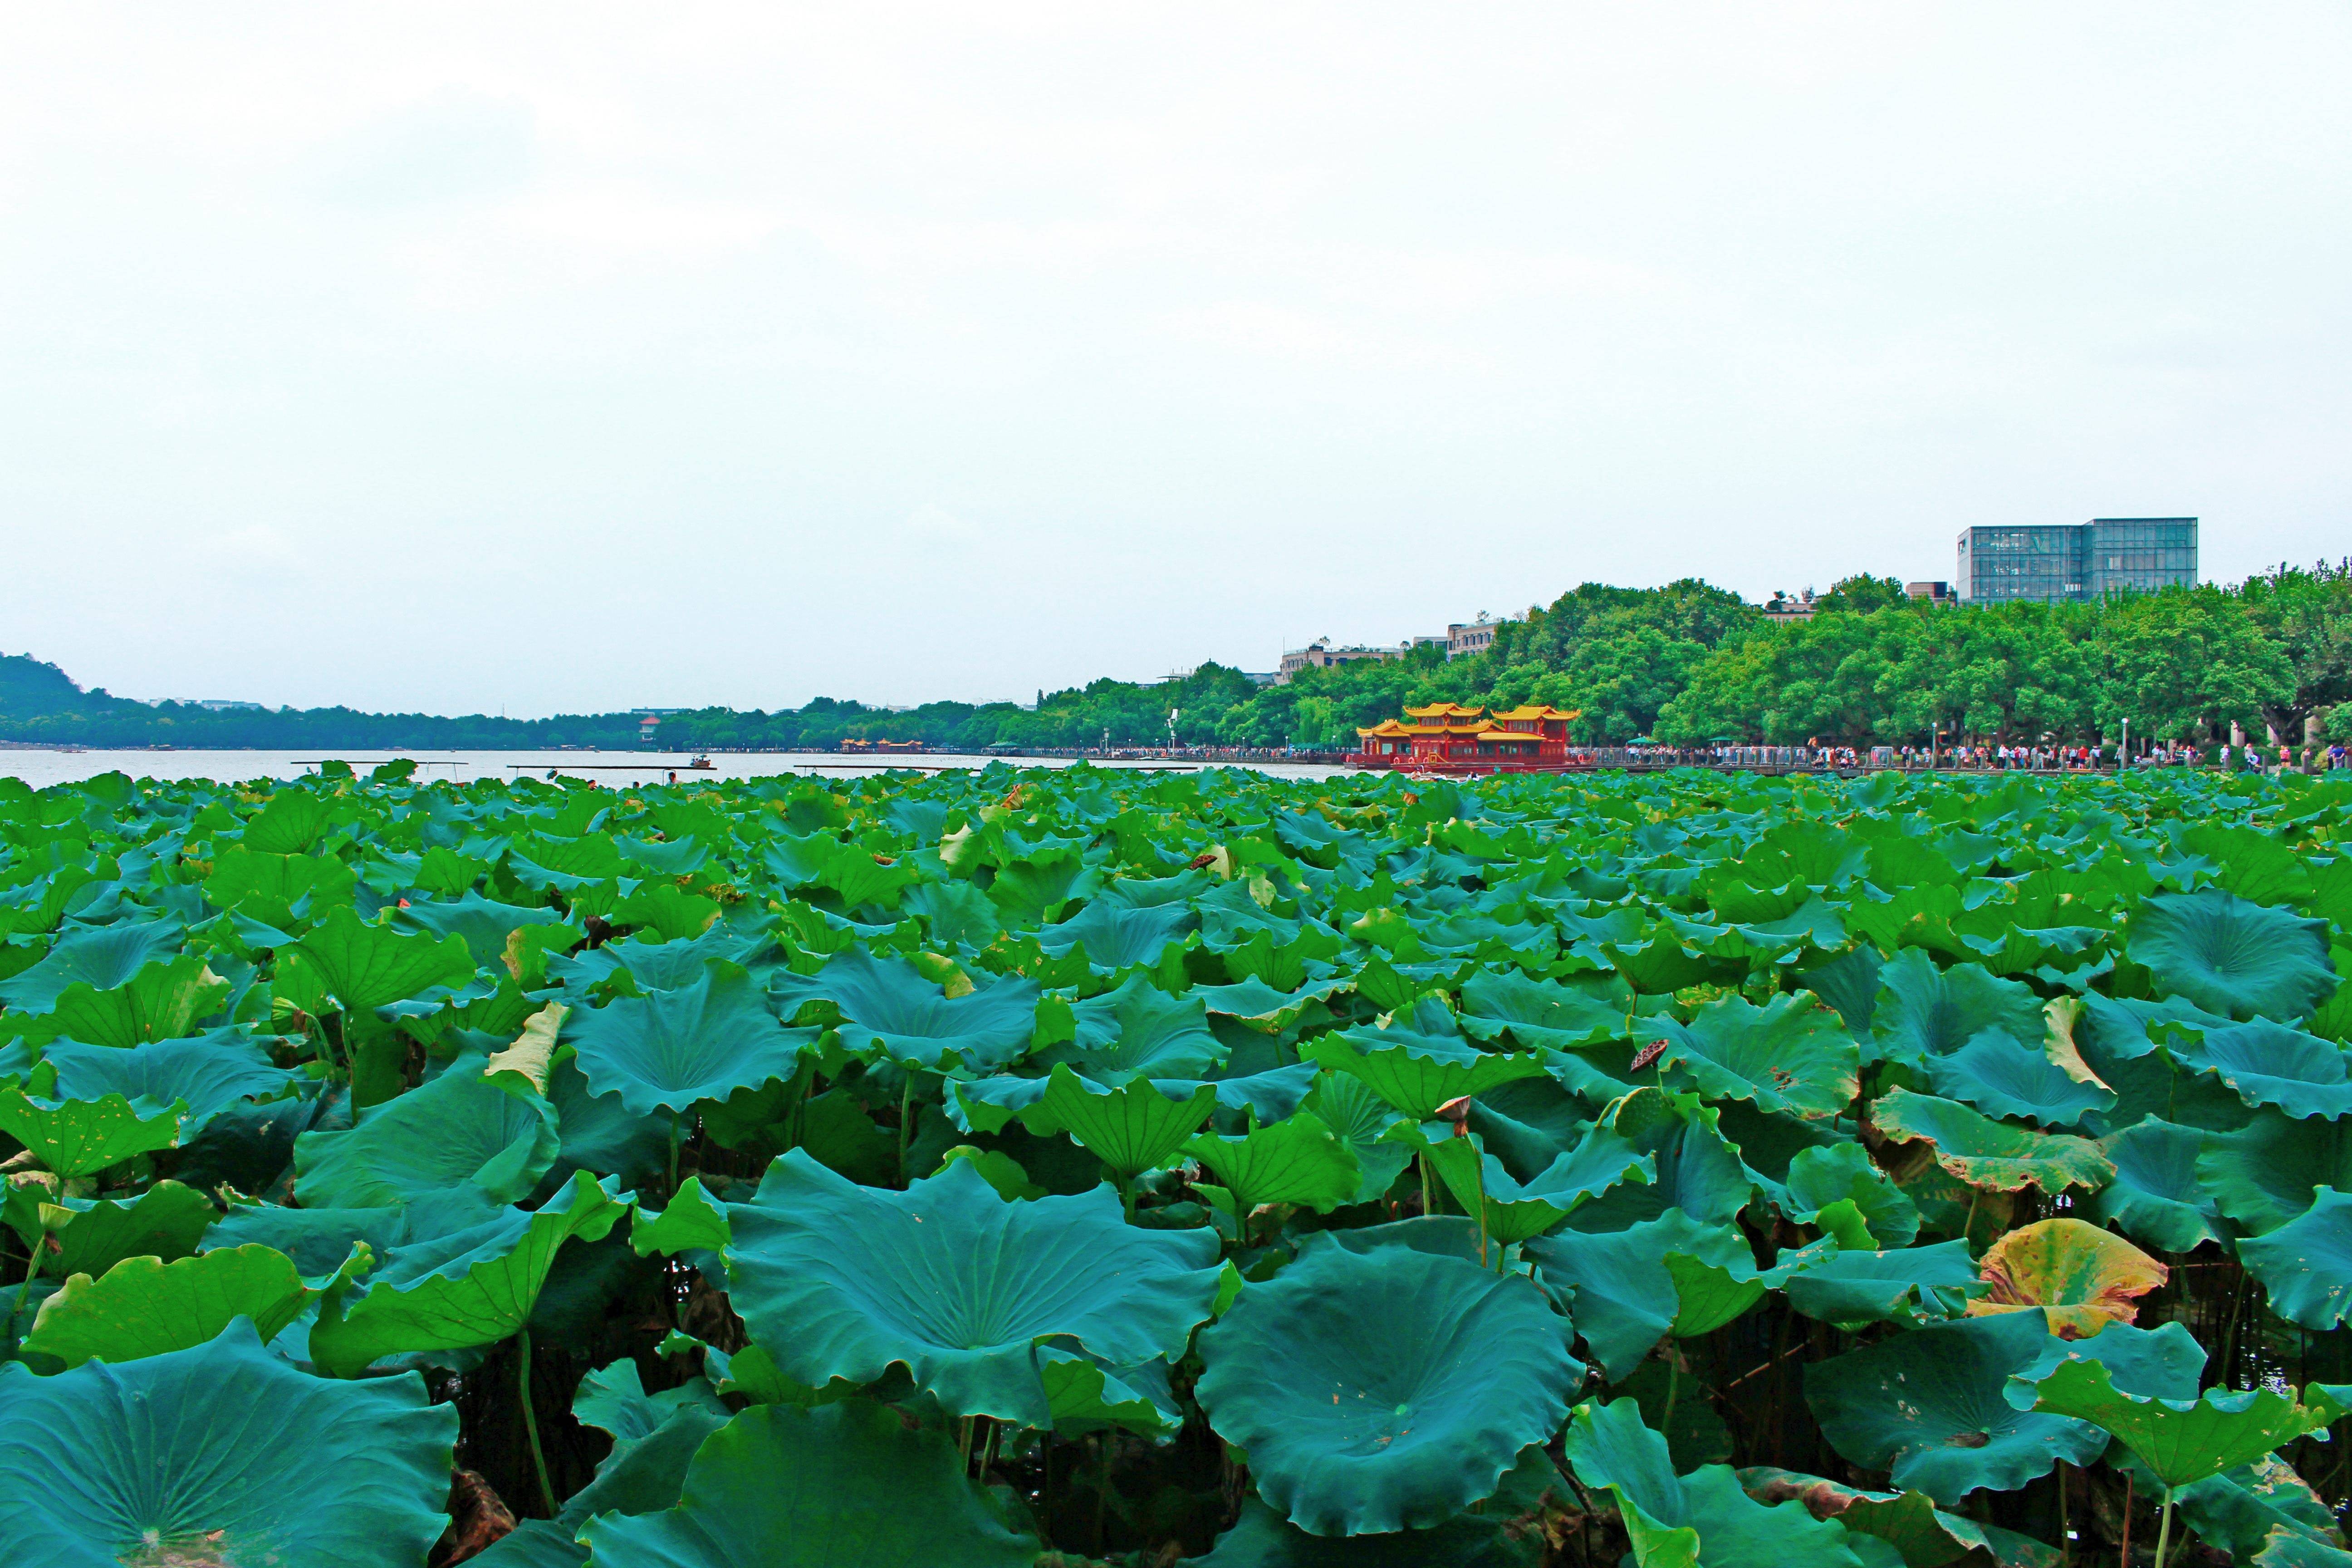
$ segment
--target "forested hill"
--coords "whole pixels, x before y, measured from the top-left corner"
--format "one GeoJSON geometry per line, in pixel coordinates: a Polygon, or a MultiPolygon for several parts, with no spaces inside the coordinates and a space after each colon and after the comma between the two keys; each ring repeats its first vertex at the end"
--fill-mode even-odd
{"type": "MultiPolygon", "coordinates": [[[[1426,647],[1410,658],[1307,671],[1287,686],[1259,688],[1234,668],[1207,663],[1181,680],[1147,685],[1108,679],[1039,696],[1036,704],[938,702],[897,711],[823,697],[790,711],[703,710],[666,717],[659,732],[665,749],[832,747],[846,737],[921,742],[948,750],[1160,744],[1173,736],[1183,744],[1337,749],[1405,703],[1547,704],[1578,710],[1580,742],[1902,743],[1957,734],[1984,741],[2114,739],[2125,720],[2139,738],[2225,738],[2230,723],[2300,738],[2310,715],[2334,738],[2352,740],[2352,563],[2280,568],[2230,587],[2211,585],[2082,605],[1947,608],[1906,600],[1894,579],[1856,575],[1835,585],[1806,621],[1777,625],[1736,595],[1692,578],[1651,590],[1587,584],[1500,626],[1487,652],[1450,662],[1426,647]]],[[[394,751],[635,746],[639,720],[625,712],[539,719],[365,713],[348,709],[213,711],[190,703],[147,704],[81,689],[53,664],[0,657],[0,740],[90,745],[394,751]]]]}

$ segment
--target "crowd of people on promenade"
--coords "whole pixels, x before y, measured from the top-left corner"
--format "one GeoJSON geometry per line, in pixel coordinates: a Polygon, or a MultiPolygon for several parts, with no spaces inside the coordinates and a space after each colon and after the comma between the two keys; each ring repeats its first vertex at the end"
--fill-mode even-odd
{"type": "Polygon", "coordinates": [[[2093,772],[2118,767],[2216,766],[2226,771],[2318,773],[2352,767],[2352,753],[2343,742],[2294,747],[2283,743],[2231,743],[2210,748],[2168,741],[2134,749],[2128,759],[2116,744],[1962,744],[1857,747],[1809,742],[1801,746],[1718,745],[1703,749],[1634,745],[1612,755],[1613,749],[1596,749],[1573,757],[1573,761],[1603,766],[1611,765],[1842,770],[1893,768],[1904,771],[2093,772]]]}

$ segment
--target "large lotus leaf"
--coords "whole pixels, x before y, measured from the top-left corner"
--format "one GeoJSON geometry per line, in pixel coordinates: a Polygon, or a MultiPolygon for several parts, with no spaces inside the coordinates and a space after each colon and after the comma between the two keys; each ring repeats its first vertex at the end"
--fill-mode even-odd
{"type": "Polygon", "coordinates": [[[744,938],[724,926],[716,926],[699,937],[674,942],[647,941],[636,935],[573,954],[550,956],[548,973],[575,991],[584,991],[625,972],[629,989],[639,994],[692,984],[705,978],[709,962],[718,958],[741,963],[751,957],[744,938]]]}
{"type": "Polygon", "coordinates": [[[486,1080],[481,1060],[462,1060],[415,1089],[362,1112],[358,1126],[351,1131],[304,1133],[295,1140],[295,1191],[307,1206],[363,1206],[394,1205],[450,1189],[477,1188],[499,1203],[515,1202],[530,1194],[559,1153],[560,1140],[555,1112],[541,1097],[509,1092],[486,1080]]]}
{"type": "Polygon", "coordinates": [[[2197,1162],[2197,1179],[2221,1214],[2257,1236],[2284,1225],[2308,1210],[2322,1186],[2352,1192],[2352,1120],[2294,1119],[2265,1107],[2242,1130],[2205,1137],[2197,1162]]]}
{"type": "Polygon", "coordinates": [[[30,1183],[8,1187],[5,1213],[7,1225],[29,1248],[41,1245],[45,1229],[49,1250],[43,1272],[53,1279],[78,1273],[102,1274],[127,1257],[153,1256],[166,1261],[189,1255],[219,1212],[202,1193],[177,1181],[162,1181],[132,1198],[69,1198],[56,1203],[47,1189],[30,1183]]]}
{"type": "Polygon", "coordinates": [[[287,952],[287,960],[299,963],[346,1012],[362,1012],[415,996],[436,985],[461,987],[473,979],[477,966],[464,939],[454,935],[436,939],[423,934],[410,935],[363,922],[351,908],[338,906],[287,952]]]}
{"type": "Polygon", "coordinates": [[[2095,1077],[2076,1077],[2043,1048],[2024,1045],[2000,1028],[1979,1032],[1956,1052],[1929,1059],[1927,1079],[1939,1095],[1963,1102],[1993,1116],[2021,1118],[2046,1128],[2072,1128],[2090,1113],[2112,1109],[2117,1101],[2115,1091],[2095,1077]]]}
{"type": "Polygon", "coordinates": [[[1940,1244],[1881,1251],[1844,1250],[1789,1279],[1786,1289],[1790,1308],[1850,1333],[1879,1321],[1912,1323],[1947,1320],[1962,1315],[1969,1297],[1984,1289],[1965,1240],[1957,1238],[1940,1244]]]}
{"type": "Polygon", "coordinates": [[[1562,1478],[1542,1449],[1530,1447],[1495,1496],[1434,1527],[1378,1535],[1328,1537],[1307,1534],[1254,1496],[1245,1499],[1239,1517],[1208,1556],[1182,1560],[1181,1568],[1539,1568],[1545,1555],[1542,1522],[1546,1496],[1561,1487],[1562,1478]]]}
{"type": "Polygon", "coordinates": [[[246,823],[242,837],[246,847],[267,853],[303,853],[316,847],[331,824],[334,813],[326,801],[305,788],[290,787],[274,792],[261,810],[246,823]]]}
{"type": "Polygon", "coordinates": [[[2051,1337],[2041,1311],[2029,1310],[1922,1328],[1806,1367],[1806,1396],[1825,1437],[1846,1459],[1869,1468],[1889,1470],[1897,1488],[1920,1489],[1948,1508],[1975,1489],[2011,1490],[2045,1473],[2061,1460],[2087,1466],[2105,1450],[2106,1436],[2089,1422],[2017,1410],[2004,1398],[2008,1378],[2035,1362],[2051,1337]]]}
{"type": "Polygon", "coordinates": [[[2164,1251],[2189,1252],[2203,1242],[2221,1240],[2213,1195],[2198,1181],[2197,1163],[2205,1135],[2196,1129],[2179,1126],[2158,1118],[2148,1118],[2103,1141],[2100,1146],[2117,1169],[2116,1178],[2091,1199],[2092,1216],[2114,1224],[2136,1239],[2164,1251]]]}
{"type": "Polygon", "coordinates": [[[2294,1023],[2305,1020],[2335,992],[2337,979],[2327,948],[2328,921],[2242,900],[2214,889],[2189,894],[2159,895],[2147,899],[2133,915],[2126,932],[2126,952],[2153,973],[2162,986],[2212,1012],[2242,1020],[2263,1016],[2294,1023]]]}
{"type": "Polygon", "coordinates": [[[1073,1004],[1074,1038],[1034,1054],[1030,1059],[1042,1067],[1066,1062],[1088,1079],[1115,1088],[1139,1078],[1185,1079],[1206,1078],[1225,1061],[1228,1048],[1209,1031],[1204,1006],[1196,996],[1171,996],[1140,974],[1134,974],[1112,991],[1073,1004]]]}
{"type": "Polygon", "coordinates": [[[1589,1352],[1611,1382],[1622,1381],[1670,1330],[1680,1305],[1674,1280],[1663,1262],[1662,1234],[1683,1217],[1678,1213],[1599,1236],[1571,1231],[1526,1242],[1526,1255],[1539,1265],[1547,1287],[1566,1297],[1569,1312],[1589,1352]]]}
{"type": "Polygon", "coordinates": [[[1736,1565],[1794,1562],[1864,1568],[1843,1525],[1815,1518],[1801,1501],[1765,1504],[1749,1496],[1729,1467],[1710,1464],[1681,1477],[1675,1474],[1665,1438],[1643,1423],[1635,1399],[1580,1405],[1568,1431],[1564,1450],[1569,1466],[1586,1488],[1607,1489],[1615,1497],[1633,1548],[1630,1561],[1647,1568],[1732,1568],[1736,1565]]]}
{"type": "Polygon", "coordinates": [[[274,927],[289,928],[329,906],[352,901],[357,876],[350,866],[333,857],[273,854],[235,844],[219,854],[203,885],[205,900],[215,909],[236,912],[274,927]]]}
{"type": "Polygon", "coordinates": [[[63,1100],[95,1100],[111,1093],[150,1109],[184,1103],[184,1136],[238,1100],[278,1094],[293,1080],[290,1071],[277,1068],[248,1031],[226,1026],[202,1035],[154,1041],[127,1048],[58,1040],[47,1046],[44,1059],[56,1068],[55,1095],[63,1100]]]}
{"type": "MultiPolygon", "coordinates": [[[[1867,1490],[1822,1478],[1759,1466],[1738,1471],[1741,1486],[1759,1502],[1799,1501],[1816,1518],[1837,1521],[1853,1536],[1870,1536],[1894,1548],[1905,1568],[1940,1568],[1954,1563],[2005,1568],[2056,1568],[2060,1554],[2038,1542],[1937,1509],[1925,1493],[1867,1490]]],[[[1859,1554],[1861,1543],[1851,1542],[1859,1554]]]]}
{"type": "Polygon", "coordinates": [[[2112,1178],[2115,1168],[2094,1142],[2072,1135],[2041,1132],[1993,1121],[1954,1101],[1896,1089],[1877,1101],[1872,1113],[1877,1125],[1889,1138],[1932,1142],[1937,1164],[1961,1183],[1997,1192],[2012,1192],[2032,1184],[2053,1195],[2070,1185],[2096,1189],[2112,1178]]]}
{"type": "MultiPolygon", "coordinates": [[[[476,968],[488,968],[502,962],[513,932],[533,925],[562,925],[563,917],[550,908],[501,904],[469,890],[453,901],[416,900],[393,911],[393,925],[398,930],[441,938],[456,935],[464,941],[476,968]]],[[[579,941],[583,932],[573,927],[562,946],[579,941]]]]}
{"type": "Polygon", "coordinates": [[[959,1063],[974,1071],[996,1070],[1016,1059],[1034,1036],[1039,989],[1033,981],[1008,979],[950,999],[907,963],[873,957],[855,947],[834,956],[808,989],[836,1005],[844,1019],[839,1031],[844,1047],[853,1052],[872,1051],[895,1062],[936,1071],[959,1063]]]}
{"type": "Polygon", "coordinates": [[[2292,1397],[2265,1387],[2246,1391],[2210,1390],[2194,1401],[2136,1395],[2116,1389],[2109,1369],[2098,1361],[2066,1361],[2037,1383],[2033,1410],[2086,1421],[2123,1441],[2166,1487],[2180,1487],[2250,1462],[2326,1424],[2329,1410],[2306,1408],[2292,1397]]]}
{"type": "MultiPolygon", "coordinates": [[[[2251,1463],[2179,1489],[2175,1495],[2176,1507],[2201,1540],[2258,1563],[2268,1543],[2283,1536],[2331,1546],[2340,1539],[2336,1514],[2284,1458],[2267,1454],[2251,1463]]],[[[2161,1483],[2124,1449],[2118,1466],[2151,1495],[2160,1495],[2161,1483]]]]}
{"type": "Polygon", "coordinates": [[[1064,1064],[1053,1068],[1047,1088],[1035,1110],[1024,1120],[1034,1131],[1062,1131],[1124,1181],[1164,1163],[1208,1120],[1217,1102],[1215,1088],[1204,1085],[1185,1095],[1171,1096],[1147,1079],[1108,1090],[1087,1083],[1064,1064]]]}
{"type": "Polygon", "coordinates": [[[1325,1002],[1346,984],[1339,978],[1309,980],[1290,990],[1279,990],[1255,975],[1228,985],[1197,985],[1188,994],[1202,1002],[1210,1014],[1232,1019],[1243,1027],[1259,1034],[1280,1035],[1304,1023],[1330,1016],[1325,1002]]]}
{"type": "Polygon", "coordinates": [[[772,1164],[752,1204],[730,1206],[731,1237],[726,1255],[734,1308],[790,1377],[820,1388],[835,1377],[868,1384],[899,1363],[952,1414],[983,1414],[1043,1427],[1052,1423],[1034,1351],[1041,1340],[1065,1334],[1111,1365],[1181,1356],[1192,1327],[1209,1317],[1218,1285],[1216,1237],[1207,1230],[1148,1231],[1125,1225],[1118,1200],[1107,1190],[1015,1203],[1003,1200],[968,1161],[958,1160],[902,1193],[856,1186],[794,1149],[772,1164]]]}
{"type": "Polygon", "coordinates": [[[1535,980],[1515,967],[1505,970],[1481,969],[1462,984],[1460,1026],[1465,1034],[1490,1042],[1507,1031],[1520,1044],[1531,1047],[1569,1048],[1622,1037],[1627,1025],[1625,1009],[1568,985],[1535,980]]]}
{"type": "Polygon", "coordinates": [[[584,1374],[572,1400],[572,1415],[581,1425],[606,1432],[617,1445],[637,1442],[654,1434],[681,1408],[694,1405],[724,1420],[731,1414],[706,1379],[698,1376],[675,1388],[650,1394],[646,1392],[636,1362],[625,1358],[584,1374]]]}
{"type": "Polygon", "coordinates": [[[700,1100],[723,1100],[735,1091],[794,1075],[803,1050],[814,1045],[821,1030],[784,1028],[768,1008],[763,992],[740,965],[711,960],[700,981],[642,996],[618,996],[602,1006],[572,1010],[564,1035],[593,1096],[616,1095],[626,1110],[639,1116],[687,1110],[700,1100]]]}
{"type": "Polygon", "coordinates": [[[207,1344],[115,1365],[94,1361],[54,1377],[35,1378],[22,1363],[0,1364],[0,1481],[10,1500],[0,1552],[23,1568],[116,1568],[117,1563],[268,1563],[287,1568],[346,1568],[358,1563],[420,1563],[447,1522],[444,1509],[459,1415],[454,1405],[430,1403],[415,1374],[353,1384],[315,1378],[267,1353],[249,1323],[236,1322],[207,1344]]]}
{"type": "Polygon", "coordinates": [[[168,960],[179,950],[185,930],[175,917],[145,921],[127,921],[64,934],[40,961],[0,984],[0,1002],[12,1013],[37,1015],[50,1012],[68,987],[79,984],[101,993],[129,984],[150,963],[168,960]]]}
{"type": "Polygon", "coordinates": [[[1180,1147],[1216,1176],[1233,1197],[1237,1221],[1244,1221],[1260,1205],[1271,1204],[1304,1205],[1323,1212],[1353,1201],[1360,1185],[1360,1170],[1352,1149],[1312,1114],[1301,1111],[1270,1126],[1255,1127],[1240,1137],[1205,1133],[1188,1140],[1180,1147]]]}
{"type": "Polygon", "coordinates": [[[1391,1129],[1412,1125],[1360,1079],[1341,1073],[1318,1072],[1314,1088],[1298,1108],[1328,1129],[1354,1157],[1360,1177],[1352,1202],[1373,1202],[1385,1196],[1414,1156],[1414,1146],[1389,1137],[1391,1129]]]}
{"type": "Polygon", "coordinates": [[[1995,977],[1980,964],[1964,963],[1939,970],[1924,949],[1907,946],[1879,971],[1881,989],[1871,1016],[1877,1049],[1890,1059],[1923,1068],[1935,1057],[1949,1054],[1988,1028],[2002,1029],[2020,1041],[2041,1040],[2045,1026],[2041,1000],[2024,984],[1995,977]]]}
{"type": "Polygon", "coordinates": [[[66,1178],[89,1177],[133,1155],[173,1146],[178,1140],[184,1106],[177,1101],[145,1112],[120,1094],[108,1094],[93,1100],[60,1100],[12,1087],[0,1089],[0,1129],[31,1152],[47,1170],[66,1178]]]}
{"type": "Polygon", "coordinates": [[[1583,1233],[1622,1230],[1679,1209],[1703,1223],[1726,1223],[1750,1201],[1756,1180],[1720,1131],[1717,1110],[1687,1095],[1672,1095],[1647,1087],[1620,1098],[1604,1110],[1598,1125],[1620,1136],[1654,1162],[1654,1180],[1648,1184],[1622,1184],[1580,1208],[1572,1217],[1573,1228],[1583,1233]]]}
{"type": "Polygon", "coordinates": [[[1394,1028],[1349,1030],[1323,1036],[1309,1043],[1301,1053],[1327,1068],[1359,1078],[1402,1113],[1417,1121],[1430,1119],[1442,1105],[1518,1079],[1541,1076],[1546,1069],[1537,1053],[1507,1054],[1480,1051],[1461,1040],[1394,1028]]]}
{"type": "Polygon", "coordinates": [[[2174,1043],[2169,1051],[2185,1068],[2214,1074],[2247,1104],[2275,1106],[2290,1117],[2337,1119],[2352,1112],[2352,1075],[2344,1047],[2315,1036],[2258,1018],[2248,1023],[2208,1029],[2200,1041],[2174,1043]]]}
{"type": "Polygon", "coordinates": [[[1575,1150],[1561,1153],[1544,1170],[1524,1184],[1516,1180],[1495,1156],[1482,1152],[1469,1139],[1448,1139],[1423,1144],[1426,1154],[1466,1213],[1484,1213],[1484,1228],[1492,1240],[1506,1245],[1525,1241],[1549,1229],[1587,1201],[1624,1182],[1647,1183],[1654,1172],[1654,1162],[1611,1129],[1594,1126],[1575,1150]]]}
{"type": "Polygon", "coordinates": [[[1312,1247],[1267,1284],[1250,1288],[1200,1340],[1203,1371],[1194,1392],[1218,1436],[1246,1451],[1259,1497],[1312,1535],[1348,1535],[1432,1527],[1493,1491],[1527,1446],[1547,1440],[1561,1422],[1584,1371],[1570,1353],[1573,1331],[1524,1277],[1489,1272],[1466,1260],[1391,1245],[1362,1253],[1329,1244],[1312,1247]]]}
{"type": "Polygon", "coordinates": [[[1882,1247],[1904,1247],[1916,1238],[1921,1219],[1916,1203],[1872,1162],[1860,1143],[1841,1142],[1803,1149],[1791,1158],[1783,1189],[1787,1196],[1789,1218],[1801,1223],[1820,1223],[1822,1211],[1838,1203],[1851,1203],[1865,1223],[1874,1240],[1882,1247]]]}
{"type": "Polygon", "coordinates": [[[2259,1553],[2252,1558],[2253,1568],[2352,1568],[2352,1552],[2299,1533],[2289,1526],[2275,1526],[2259,1553]]]}
{"type": "Polygon", "coordinates": [[[2098,1333],[2108,1322],[2132,1323],[2137,1310],[2137,1299],[2164,1283],[2169,1273],[2166,1267],[2117,1236],[2079,1219],[2063,1216],[2037,1222],[2004,1235],[1983,1257],[1979,1269],[1988,1290],[1968,1305],[1970,1316],[2044,1309],[2051,1331],[2064,1339],[2081,1339],[2098,1333]]]}
{"type": "Polygon", "coordinates": [[[1185,933],[1199,925],[1199,915],[1183,905],[1130,906],[1097,899],[1075,918],[1041,929],[1036,934],[1045,951],[1059,956],[1083,945],[1088,963],[1097,971],[1113,972],[1134,965],[1156,968],[1168,946],[1181,942],[1185,933]]]}
{"type": "Polygon", "coordinates": [[[2242,1238],[2236,1248],[2241,1260],[2267,1289],[2271,1309],[2280,1316],[2311,1329],[2335,1329],[2352,1312],[2352,1194],[2324,1186],[2317,1189],[2313,1205],[2305,1214],[2261,1236],[2242,1238]]]}
{"type": "Polygon", "coordinates": [[[698,1177],[688,1177],[665,1208],[656,1211],[638,1205],[633,1209],[630,1236],[632,1248],[642,1257],[656,1251],[672,1254],[696,1250],[720,1251],[731,1241],[731,1226],[726,1206],[708,1196],[698,1177]]]}
{"type": "Polygon", "coordinates": [[[121,1048],[185,1035],[196,1026],[197,1020],[218,1011],[229,989],[199,955],[190,954],[147,965],[123,985],[100,991],[79,983],[68,984],[56,998],[47,1020],[58,1034],[99,1046],[121,1048]]]}
{"type": "Polygon", "coordinates": [[[53,1355],[73,1367],[93,1358],[118,1363],[205,1344],[240,1317],[250,1319],[266,1342],[298,1318],[313,1296],[291,1259],[267,1246],[250,1245],[223,1248],[167,1263],[151,1256],[125,1258],[100,1277],[74,1274],[43,1305],[26,1348],[53,1355]]]}
{"type": "Polygon", "coordinates": [[[607,1512],[590,1519],[580,1531],[596,1568],[1028,1568],[1038,1553],[1035,1540],[1007,1528],[984,1495],[963,1476],[955,1450],[935,1433],[908,1430],[888,1408],[858,1400],[811,1409],[765,1404],[746,1411],[709,1437],[694,1456],[677,1507],[639,1516],[607,1512]]]}
{"type": "Polygon", "coordinates": [[[1710,1099],[1751,1100],[1764,1111],[1818,1118],[1843,1113],[1858,1090],[1861,1052],[1834,1013],[1806,993],[1775,995],[1761,1008],[1736,995],[1704,1004],[1673,1037],[1662,1061],[1687,1071],[1699,1092],[1710,1099]]]}
{"type": "Polygon", "coordinates": [[[512,1208],[478,1225],[397,1245],[382,1267],[363,1280],[363,1292],[330,1289],[309,1339],[312,1362],[332,1375],[354,1376],[383,1356],[404,1352],[467,1348],[497,1343],[526,1327],[561,1247],[573,1237],[599,1240],[628,1210],[583,1173],[555,1201],[532,1213],[512,1208]]]}

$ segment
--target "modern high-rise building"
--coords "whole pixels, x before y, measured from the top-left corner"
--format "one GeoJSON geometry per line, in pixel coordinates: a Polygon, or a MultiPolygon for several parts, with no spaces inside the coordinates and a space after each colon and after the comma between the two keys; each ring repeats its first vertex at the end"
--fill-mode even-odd
{"type": "Polygon", "coordinates": [[[1974,604],[2016,601],[2053,602],[2095,600],[2115,593],[2194,585],[2198,580],[2198,518],[2104,518],[2079,525],[1974,526],[1958,535],[1957,584],[1959,600],[1974,604]]]}

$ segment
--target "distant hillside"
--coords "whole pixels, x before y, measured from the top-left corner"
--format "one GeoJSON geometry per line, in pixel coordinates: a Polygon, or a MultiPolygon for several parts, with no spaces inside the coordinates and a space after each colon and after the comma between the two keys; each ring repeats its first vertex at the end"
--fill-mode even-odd
{"type": "Polygon", "coordinates": [[[0,656],[0,720],[14,720],[54,714],[84,713],[95,705],[112,700],[103,693],[87,694],[59,667],[35,659],[29,655],[0,656]]]}

